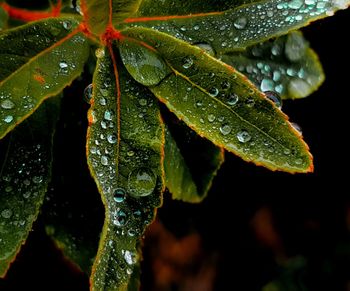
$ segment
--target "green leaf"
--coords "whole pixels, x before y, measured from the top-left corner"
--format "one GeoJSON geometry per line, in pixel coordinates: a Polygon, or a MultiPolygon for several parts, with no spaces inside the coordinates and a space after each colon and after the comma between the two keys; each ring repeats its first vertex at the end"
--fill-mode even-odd
{"type": "Polygon", "coordinates": [[[0,167],[0,274],[1,278],[5,275],[7,270],[19,251],[22,244],[24,244],[33,223],[36,219],[43,201],[47,189],[51,174],[51,152],[53,132],[58,115],[57,99],[53,99],[44,104],[41,108],[26,121],[21,124],[1,145],[8,148],[2,151],[5,155],[0,167]]]}
{"type": "Polygon", "coordinates": [[[224,154],[223,150],[217,147],[209,141],[199,136],[193,131],[181,123],[181,125],[171,125],[170,130],[166,130],[165,156],[164,163],[166,186],[172,195],[173,199],[178,199],[187,202],[195,203],[200,202],[205,198],[211,186],[213,179],[224,160],[224,154]],[[173,137],[170,131],[176,136],[176,142],[173,137]]]}
{"type": "Polygon", "coordinates": [[[123,68],[115,65],[115,55],[109,56],[109,50],[100,51],[96,69],[93,80],[93,95],[92,104],[89,114],[90,125],[88,131],[87,146],[88,164],[102,198],[105,208],[105,221],[100,241],[98,253],[93,267],[91,280],[92,290],[126,290],[128,282],[134,266],[138,258],[137,251],[137,246],[146,226],[153,220],[155,213],[155,208],[159,207],[162,201],[161,196],[164,187],[163,176],[163,159],[164,131],[157,102],[149,91],[134,81],[123,68]]]}
{"type": "Polygon", "coordinates": [[[280,95],[283,99],[293,99],[306,97],[316,90],[322,83],[325,77],[321,65],[315,52],[310,48],[308,43],[303,37],[301,32],[292,32],[286,36],[278,38],[273,41],[268,41],[252,47],[245,52],[221,56],[221,60],[237,69],[244,74],[263,91],[274,91],[280,95]]]}
{"type": "Polygon", "coordinates": [[[8,15],[6,11],[1,7],[0,8],[0,31],[6,28],[7,27],[8,15]]]}
{"type": "Polygon", "coordinates": [[[215,12],[183,15],[151,17],[129,18],[124,20],[125,25],[136,26],[141,26],[154,29],[169,34],[192,44],[204,43],[212,47],[215,52],[219,54],[223,54],[232,51],[243,50],[247,47],[261,42],[271,38],[286,34],[290,31],[307,25],[312,21],[329,16],[339,9],[344,9],[349,5],[350,1],[346,0],[325,1],[315,0],[306,1],[298,0],[294,0],[287,2],[280,0],[267,0],[241,6],[237,8],[228,10],[223,12],[215,12]]]}
{"type": "Polygon", "coordinates": [[[78,22],[75,18],[66,17],[64,18],[49,19],[28,24],[14,29],[8,30],[0,35],[0,128],[0,138],[4,137],[6,134],[36,110],[41,103],[48,97],[56,95],[60,92],[76,78],[82,71],[89,54],[89,45],[87,40],[78,27],[78,22]]]}
{"type": "Polygon", "coordinates": [[[204,13],[209,12],[224,11],[230,8],[236,7],[246,3],[257,2],[253,0],[218,0],[204,1],[182,0],[143,0],[140,5],[138,12],[137,11],[138,16],[155,16],[178,15],[183,15],[197,13],[204,13]]]}
{"type": "Polygon", "coordinates": [[[84,15],[85,20],[87,23],[91,32],[95,33],[96,35],[100,35],[104,33],[106,29],[111,22],[117,22],[135,13],[138,9],[140,0],[79,0],[79,6],[82,11],[84,15]]]}
{"type": "Polygon", "coordinates": [[[209,56],[199,49],[165,34],[144,28],[133,28],[123,32],[126,37],[139,39],[142,46],[145,42],[148,46],[156,47],[159,55],[165,59],[173,73],[167,76],[157,85],[149,88],[172,112],[200,135],[206,137],[215,144],[228,150],[238,155],[245,160],[261,165],[273,170],[281,170],[291,172],[307,172],[312,170],[312,158],[307,146],[298,134],[287,121],[286,116],[278,109],[242,75],[231,67],[209,56]]]}

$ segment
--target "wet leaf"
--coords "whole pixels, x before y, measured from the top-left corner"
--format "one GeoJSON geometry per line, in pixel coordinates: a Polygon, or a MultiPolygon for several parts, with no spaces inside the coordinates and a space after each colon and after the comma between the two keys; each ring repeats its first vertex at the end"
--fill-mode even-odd
{"type": "Polygon", "coordinates": [[[215,144],[232,152],[244,159],[266,167],[273,170],[279,170],[291,172],[307,172],[312,170],[312,159],[307,146],[301,139],[299,135],[287,121],[286,116],[278,109],[242,75],[231,67],[205,54],[199,49],[165,34],[143,28],[133,28],[123,32],[125,36],[141,40],[139,44],[157,48],[158,54],[166,60],[173,73],[165,77],[158,85],[150,87],[151,91],[173,112],[200,135],[206,137],[215,144]],[[215,117],[213,121],[209,121],[211,114],[215,117]]]}
{"type": "Polygon", "coordinates": [[[4,160],[0,164],[0,264],[0,276],[3,277],[12,261],[14,260],[21,247],[25,242],[33,223],[36,219],[43,201],[47,189],[51,174],[51,152],[53,132],[58,114],[57,97],[47,102],[34,114],[11,133],[2,145],[7,149],[2,150],[4,160]],[[41,126],[45,123],[45,127],[41,126]]]}
{"type": "Polygon", "coordinates": [[[204,43],[210,46],[216,53],[221,54],[233,51],[242,50],[249,46],[259,43],[268,39],[286,34],[290,31],[307,25],[312,21],[332,15],[339,9],[344,9],[350,4],[349,0],[322,1],[318,0],[310,0],[306,1],[298,0],[294,0],[287,2],[280,0],[268,0],[245,5],[222,12],[223,11],[205,13],[169,16],[130,18],[124,20],[124,23],[131,26],[141,26],[154,29],[169,34],[192,44],[204,43]]]}
{"type": "Polygon", "coordinates": [[[224,155],[223,150],[217,147],[207,140],[199,136],[185,125],[171,124],[170,130],[166,130],[165,157],[164,162],[166,185],[173,198],[187,202],[196,203],[202,201],[206,196],[212,183],[213,179],[224,160],[224,155]],[[176,142],[175,140],[172,135],[176,136],[176,142]]]}
{"type": "Polygon", "coordinates": [[[221,60],[237,69],[244,74],[263,91],[273,91],[277,93],[284,99],[289,99],[302,98],[308,96],[318,88],[324,80],[324,74],[320,63],[316,54],[311,48],[300,32],[292,32],[286,36],[280,37],[273,41],[268,41],[249,48],[246,52],[232,54],[222,56],[221,60]]]}
{"type": "Polygon", "coordinates": [[[35,111],[44,100],[59,93],[77,77],[82,72],[84,64],[88,58],[89,48],[88,41],[78,28],[78,21],[73,18],[66,17],[66,18],[49,19],[28,24],[14,29],[8,30],[0,35],[0,89],[1,93],[0,98],[0,138],[4,137],[9,131],[35,111]]]}
{"type": "Polygon", "coordinates": [[[93,95],[92,104],[89,114],[90,125],[88,131],[87,146],[88,164],[102,198],[105,208],[105,221],[100,241],[98,253],[93,267],[91,279],[92,290],[126,290],[130,276],[138,259],[137,246],[146,226],[154,219],[155,208],[160,206],[163,187],[163,157],[164,131],[157,102],[149,91],[134,81],[123,68],[114,63],[115,56],[110,57],[108,49],[98,59],[97,66],[93,81],[93,95]]]}
{"type": "Polygon", "coordinates": [[[112,0],[108,1],[104,0],[79,0],[80,5],[82,12],[91,32],[100,35],[104,33],[107,27],[111,21],[117,22],[133,14],[138,9],[140,0],[112,0]]]}

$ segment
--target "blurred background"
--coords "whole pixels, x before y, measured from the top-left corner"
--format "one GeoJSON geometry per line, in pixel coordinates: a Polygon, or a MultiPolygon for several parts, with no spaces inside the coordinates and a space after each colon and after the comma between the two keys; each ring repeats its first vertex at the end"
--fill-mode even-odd
{"type": "MultiPolygon", "coordinates": [[[[232,290],[255,291],[350,291],[350,193],[347,179],[349,159],[347,137],[349,133],[348,106],[350,77],[350,46],[349,42],[350,10],[337,12],[335,16],[315,23],[303,30],[313,49],[318,53],[326,74],[326,81],[318,91],[308,98],[301,100],[284,102],[283,111],[302,127],[304,138],[310,147],[315,159],[315,173],[306,175],[294,175],[270,172],[260,167],[246,163],[231,154],[226,154],[226,161],[215,179],[209,195],[201,204],[193,205],[171,200],[170,194],[166,193],[163,206],[159,211],[158,218],[148,231],[145,237],[142,270],[142,290],[168,291],[172,290],[191,291],[232,290]]],[[[54,246],[43,230],[43,222],[39,219],[25,246],[10,270],[6,279],[0,281],[0,291],[35,290],[88,290],[88,277],[71,265],[54,246]]],[[[72,137],[83,135],[86,128],[85,114],[89,106],[83,101],[81,88],[71,88],[69,106],[75,107],[73,118],[84,118],[70,129],[72,137]]],[[[94,185],[84,173],[76,186],[71,185],[73,191],[94,192],[94,185]]],[[[84,140],[76,140],[73,145],[77,152],[84,153],[84,140]]],[[[70,168],[70,157],[61,162],[62,168],[70,168]]],[[[72,141],[61,142],[61,146],[70,148],[72,141]]]]}

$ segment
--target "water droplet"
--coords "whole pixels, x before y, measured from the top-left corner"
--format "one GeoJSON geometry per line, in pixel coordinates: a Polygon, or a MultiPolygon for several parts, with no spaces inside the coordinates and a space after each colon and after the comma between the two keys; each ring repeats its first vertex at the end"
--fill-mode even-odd
{"type": "Polygon", "coordinates": [[[106,104],[106,99],[105,98],[101,98],[99,101],[99,104],[103,106],[107,105],[106,104]]]}
{"type": "Polygon", "coordinates": [[[119,209],[118,209],[115,214],[115,216],[113,222],[116,226],[120,227],[125,225],[127,222],[127,216],[125,212],[123,210],[119,209]]]}
{"type": "Polygon", "coordinates": [[[130,193],[133,197],[143,197],[152,194],[156,186],[157,177],[151,169],[143,168],[139,168],[134,170],[129,174],[128,179],[128,189],[130,193]]]}
{"type": "Polygon", "coordinates": [[[216,97],[218,95],[219,91],[216,87],[212,87],[209,91],[209,93],[212,97],[216,97]]]}
{"type": "Polygon", "coordinates": [[[231,106],[236,105],[239,99],[239,98],[237,94],[232,93],[232,94],[229,95],[227,100],[227,104],[231,106]]]}
{"type": "Polygon", "coordinates": [[[111,121],[113,119],[113,115],[110,111],[106,110],[108,111],[105,111],[104,115],[104,119],[111,121]]]}
{"type": "Polygon", "coordinates": [[[220,127],[220,132],[224,135],[228,135],[231,131],[231,126],[227,124],[225,124],[220,127]]]}
{"type": "Polygon", "coordinates": [[[105,55],[105,50],[102,48],[97,48],[95,51],[95,56],[98,58],[103,58],[105,55]]]}
{"type": "Polygon", "coordinates": [[[93,86],[94,85],[90,84],[84,89],[84,98],[86,102],[90,104],[90,103],[92,96],[93,86]]]}
{"type": "Polygon", "coordinates": [[[68,71],[68,64],[66,62],[62,61],[59,63],[60,71],[63,73],[67,73],[68,71]]]}
{"type": "Polygon", "coordinates": [[[136,257],[135,253],[127,250],[125,251],[124,252],[124,258],[126,262],[128,265],[132,265],[136,263],[137,260],[136,257]]]}
{"type": "Polygon", "coordinates": [[[205,52],[211,56],[215,56],[215,52],[213,48],[210,44],[206,43],[199,43],[195,45],[200,48],[205,51],[205,52]]]}
{"type": "Polygon", "coordinates": [[[118,203],[120,203],[124,201],[125,200],[125,196],[126,194],[125,190],[121,188],[117,188],[114,192],[113,196],[115,201],[118,203]]]}
{"type": "Polygon", "coordinates": [[[209,122],[213,122],[216,118],[215,115],[211,114],[208,115],[208,120],[209,122]]]}
{"type": "Polygon", "coordinates": [[[234,21],[234,25],[236,29],[244,29],[246,27],[247,23],[248,22],[246,17],[240,17],[234,21]]]}
{"type": "Polygon", "coordinates": [[[14,116],[9,115],[5,116],[3,120],[7,123],[11,123],[13,121],[13,117],[14,116]]]}
{"type": "Polygon", "coordinates": [[[12,109],[16,106],[15,105],[11,100],[7,99],[3,100],[1,103],[1,107],[4,109],[12,109]]]}
{"type": "Polygon", "coordinates": [[[274,86],[274,82],[272,80],[268,79],[263,79],[261,83],[261,86],[260,87],[263,92],[268,91],[269,91],[273,90],[274,86]]]}
{"type": "Polygon", "coordinates": [[[131,237],[134,237],[136,235],[136,231],[135,230],[130,228],[128,231],[128,235],[131,237]]]}
{"type": "Polygon", "coordinates": [[[294,122],[290,122],[294,129],[301,135],[302,135],[302,129],[300,125],[294,122]]]}
{"type": "Polygon", "coordinates": [[[134,156],[135,152],[134,154],[134,151],[129,151],[128,150],[127,155],[130,157],[134,156]]]}
{"type": "Polygon", "coordinates": [[[108,142],[112,144],[116,143],[117,139],[116,135],[114,134],[109,134],[107,137],[108,142]]]}
{"type": "Polygon", "coordinates": [[[303,1],[299,0],[293,0],[288,3],[288,7],[292,9],[296,9],[294,10],[301,8],[302,4],[303,6],[303,1]]]}
{"type": "Polygon", "coordinates": [[[32,180],[35,184],[39,184],[43,181],[43,177],[41,176],[34,176],[32,180]]]}
{"type": "Polygon", "coordinates": [[[195,29],[193,30],[197,30],[196,31],[200,29],[199,25],[195,25],[193,28],[195,29]]]}
{"type": "Polygon", "coordinates": [[[184,69],[188,69],[192,66],[194,62],[192,58],[190,57],[185,57],[183,60],[183,65],[182,65],[184,69]]]}
{"type": "Polygon", "coordinates": [[[139,99],[139,104],[142,106],[146,106],[147,104],[147,100],[143,98],[139,99]]]}
{"type": "Polygon", "coordinates": [[[108,95],[108,90],[103,88],[100,88],[100,94],[101,92],[102,96],[107,97],[108,95]]]}
{"type": "Polygon", "coordinates": [[[281,98],[276,92],[272,91],[268,91],[264,92],[264,93],[268,99],[270,99],[275,104],[277,108],[281,109],[282,107],[282,100],[281,98]]]}
{"type": "Polygon", "coordinates": [[[12,211],[9,209],[4,209],[1,213],[2,217],[7,219],[11,217],[12,215],[12,211]]]}
{"type": "Polygon", "coordinates": [[[72,25],[70,21],[63,21],[62,26],[63,24],[64,29],[69,30],[71,29],[72,25]]]}
{"type": "Polygon", "coordinates": [[[93,145],[90,149],[90,153],[95,154],[97,153],[97,148],[94,146],[93,145]]]}
{"type": "Polygon", "coordinates": [[[101,159],[101,164],[105,166],[107,166],[109,162],[108,159],[108,157],[106,156],[102,156],[101,159]]]}
{"type": "Polygon", "coordinates": [[[241,143],[245,143],[251,140],[251,136],[247,131],[243,130],[237,133],[237,138],[241,143]]]}

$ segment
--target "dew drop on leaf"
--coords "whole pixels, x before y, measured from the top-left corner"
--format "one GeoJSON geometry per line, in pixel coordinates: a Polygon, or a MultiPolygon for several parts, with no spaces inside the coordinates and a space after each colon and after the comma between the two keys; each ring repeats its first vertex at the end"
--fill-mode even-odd
{"type": "Polygon", "coordinates": [[[120,227],[123,226],[127,223],[127,216],[125,212],[123,210],[119,209],[115,212],[115,216],[113,222],[115,225],[120,227]]]}
{"type": "Polygon", "coordinates": [[[5,121],[3,122],[10,123],[13,121],[13,116],[9,115],[5,116],[3,120],[5,121]]]}
{"type": "Polygon", "coordinates": [[[237,138],[241,143],[245,143],[251,140],[251,136],[247,131],[243,130],[237,133],[237,138]]]}
{"type": "Polygon", "coordinates": [[[219,91],[216,87],[212,87],[209,91],[209,93],[212,97],[216,97],[219,93],[219,91]]]}
{"type": "Polygon", "coordinates": [[[69,30],[71,29],[72,25],[70,21],[63,21],[62,26],[63,24],[64,29],[69,30]]]}
{"type": "Polygon", "coordinates": [[[115,201],[118,203],[120,203],[124,201],[125,200],[125,196],[126,194],[125,190],[121,188],[117,188],[114,192],[114,196],[113,196],[115,201]]]}
{"type": "Polygon", "coordinates": [[[145,168],[139,168],[134,170],[129,174],[128,179],[128,189],[130,193],[130,195],[137,198],[138,197],[143,197],[152,194],[155,188],[157,179],[156,176],[152,170],[145,168]]]}
{"type": "Polygon", "coordinates": [[[232,94],[229,95],[227,100],[227,104],[231,106],[236,105],[239,99],[239,98],[237,94],[232,93],[232,94]]]}
{"type": "Polygon", "coordinates": [[[282,100],[281,98],[276,92],[272,91],[268,91],[264,92],[264,93],[268,99],[270,99],[275,104],[277,108],[281,109],[282,107],[282,100]]]}
{"type": "Polygon", "coordinates": [[[9,209],[4,209],[1,213],[1,215],[2,217],[7,219],[11,217],[12,215],[12,211],[9,209]]]}
{"type": "Polygon", "coordinates": [[[234,22],[234,27],[237,29],[244,29],[246,27],[247,23],[248,22],[246,17],[242,16],[244,17],[241,17],[237,18],[234,22]]]}
{"type": "Polygon", "coordinates": [[[228,135],[231,131],[231,126],[227,124],[225,124],[220,127],[220,132],[224,135],[228,135]]]}
{"type": "Polygon", "coordinates": [[[90,104],[92,96],[93,86],[94,85],[90,84],[84,89],[84,100],[88,103],[90,104]]]}
{"type": "Polygon", "coordinates": [[[12,109],[16,106],[15,105],[11,100],[7,99],[3,100],[1,103],[1,107],[4,109],[12,109]]]}
{"type": "Polygon", "coordinates": [[[134,253],[130,251],[126,250],[127,251],[123,251],[124,255],[124,258],[126,262],[128,265],[132,265],[136,263],[136,257],[135,253],[134,253]]]}
{"type": "Polygon", "coordinates": [[[215,119],[216,118],[214,114],[209,114],[208,116],[208,120],[209,122],[213,122],[215,119]]]}
{"type": "Polygon", "coordinates": [[[98,58],[103,58],[105,55],[105,50],[102,48],[97,48],[95,51],[95,56],[98,58]]]}
{"type": "Polygon", "coordinates": [[[204,51],[211,56],[215,56],[215,52],[213,48],[210,44],[206,43],[199,43],[195,45],[204,51]]]}
{"type": "Polygon", "coordinates": [[[188,69],[192,66],[194,62],[192,58],[190,57],[186,57],[183,59],[183,63],[182,65],[184,69],[188,69]]]}
{"type": "Polygon", "coordinates": [[[302,135],[302,129],[300,125],[294,122],[290,122],[294,129],[301,135],[302,135]]]}
{"type": "Polygon", "coordinates": [[[101,164],[105,166],[107,166],[109,162],[108,159],[108,157],[106,156],[102,156],[101,159],[101,164]]]}
{"type": "Polygon", "coordinates": [[[109,134],[107,137],[108,142],[112,144],[116,143],[117,142],[117,138],[115,134],[109,134]]]}

